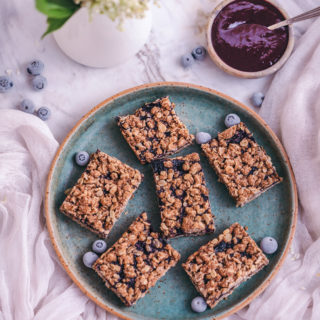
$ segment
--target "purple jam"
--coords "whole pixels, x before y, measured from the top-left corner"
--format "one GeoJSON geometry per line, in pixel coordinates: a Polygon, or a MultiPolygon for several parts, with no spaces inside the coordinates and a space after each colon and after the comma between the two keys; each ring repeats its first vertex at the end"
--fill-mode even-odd
{"type": "Polygon", "coordinates": [[[267,28],[269,26],[285,19],[281,12],[270,3],[264,0],[235,0],[223,8],[214,20],[212,28],[212,43],[215,50],[218,55],[225,63],[234,68],[243,71],[252,72],[264,70],[275,64],[282,56],[287,48],[289,35],[287,27],[280,28],[272,31],[267,28]]]}

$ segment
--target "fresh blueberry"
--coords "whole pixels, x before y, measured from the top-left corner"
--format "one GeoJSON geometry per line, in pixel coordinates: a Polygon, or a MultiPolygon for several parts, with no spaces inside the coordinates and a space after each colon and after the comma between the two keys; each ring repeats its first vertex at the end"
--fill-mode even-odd
{"type": "Polygon", "coordinates": [[[0,76],[0,93],[3,93],[11,89],[13,86],[14,85],[12,80],[7,76],[0,76]]]}
{"type": "Polygon", "coordinates": [[[191,303],[191,307],[193,311],[199,313],[203,312],[207,309],[207,305],[204,299],[204,298],[199,296],[199,297],[194,298],[191,303]]]}
{"type": "Polygon", "coordinates": [[[75,160],[78,165],[80,166],[84,166],[88,164],[90,156],[89,155],[86,151],[79,151],[75,156],[75,160]]]}
{"type": "Polygon", "coordinates": [[[198,132],[196,135],[196,142],[199,144],[203,144],[209,142],[212,138],[210,134],[205,132],[198,132]]]}
{"type": "Polygon", "coordinates": [[[184,68],[188,68],[189,67],[194,63],[194,56],[193,58],[192,54],[186,54],[181,57],[181,64],[184,68]]]}
{"type": "Polygon", "coordinates": [[[40,75],[35,76],[32,80],[32,83],[34,90],[39,91],[43,90],[47,85],[47,79],[44,77],[40,75]]]}
{"type": "Polygon", "coordinates": [[[239,124],[241,120],[240,119],[238,115],[236,114],[231,114],[233,113],[229,114],[225,117],[225,121],[224,122],[226,126],[226,127],[230,128],[229,127],[239,124]]]}
{"type": "Polygon", "coordinates": [[[197,60],[202,61],[206,57],[206,53],[207,53],[205,48],[203,46],[199,46],[199,47],[194,48],[192,52],[192,55],[196,61],[197,60]]]}
{"type": "Polygon", "coordinates": [[[31,100],[27,99],[24,99],[21,103],[19,107],[21,111],[23,111],[27,113],[33,113],[35,109],[35,105],[34,104],[31,100]]]}
{"type": "Polygon", "coordinates": [[[41,120],[45,121],[49,119],[51,115],[51,112],[49,108],[45,107],[42,107],[37,110],[37,115],[41,120]]]}
{"type": "Polygon", "coordinates": [[[93,263],[100,257],[95,253],[90,251],[88,252],[86,252],[83,256],[83,262],[86,267],[91,268],[92,268],[93,263]]]}
{"type": "Polygon", "coordinates": [[[257,92],[253,94],[251,98],[252,104],[256,107],[261,107],[262,104],[265,97],[263,93],[259,92],[257,92]]]}
{"type": "Polygon", "coordinates": [[[92,246],[92,250],[97,253],[100,254],[106,251],[107,247],[107,245],[105,241],[101,240],[97,240],[93,242],[92,246]]]}
{"type": "Polygon", "coordinates": [[[270,237],[266,237],[262,239],[260,243],[260,246],[263,252],[267,254],[272,254],[276,252],[278,248],[278,244],[276,240],[274,238],[270,237]]]}
{"type": "Polygon", "coordinates": [[[34,76],[39,75],[41,74],[44,68],[44,65],[42,61],[38,60],[33,60],[33,61],[29,63],[27,67],[27,71],[29,74],[34,76]]]}

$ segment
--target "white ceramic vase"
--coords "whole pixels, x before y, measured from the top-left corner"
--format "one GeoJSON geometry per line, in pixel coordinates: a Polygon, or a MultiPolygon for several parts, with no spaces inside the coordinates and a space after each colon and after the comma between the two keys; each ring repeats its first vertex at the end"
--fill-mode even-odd
{"type": "Polygon", "coordinates": [[[57,30],[54,34],[56,42],[64,53],[74,60],[84,65],[92,67],[112,67],[122,63],[137,53],[143,46],[146,42],[150,33],[152,24],[152,15],[150,9],[145,13],[145,17],[141,19],[132,18],[124,20],[122,30],[119,30],[117,22],[113,22],[107,15],[101,14],[93,14],[91,18],[87,9],[82,8],[75,13],[65,24],[61,29],[57,30]]]}

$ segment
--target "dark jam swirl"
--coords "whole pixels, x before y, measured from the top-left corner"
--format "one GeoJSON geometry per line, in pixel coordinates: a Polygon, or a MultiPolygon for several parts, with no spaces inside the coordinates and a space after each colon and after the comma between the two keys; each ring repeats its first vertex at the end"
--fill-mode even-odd
{"type": "Polygon", "coordinates": [[[264,70],[275,64],[281,57],[285,51],[288,44],[288,28],[284,27],[271,31],[267,27],[285,19],[279,10],[267,1],[263,0],[251,0],[249,1],[237,0],[232,2],[222,9],[215,19],[212,28],[212,43],[215,50],[219,57],[228,65],[238,70],[251,72],[264,70]]]}

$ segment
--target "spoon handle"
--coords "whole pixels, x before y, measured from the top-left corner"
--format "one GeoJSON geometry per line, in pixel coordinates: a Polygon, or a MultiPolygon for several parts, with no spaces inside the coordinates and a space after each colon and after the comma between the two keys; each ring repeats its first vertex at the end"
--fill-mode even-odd
{"type": "Polygon", "coordinates": [[[310,19],[315,17],[320,16],[320,7],[318,7],[299,15],[292,18],[287,19],[278,23],[272,25],[268,27],[269,30],[273,30],[292,24],[296,22],[305,20],[310,19]]]}

